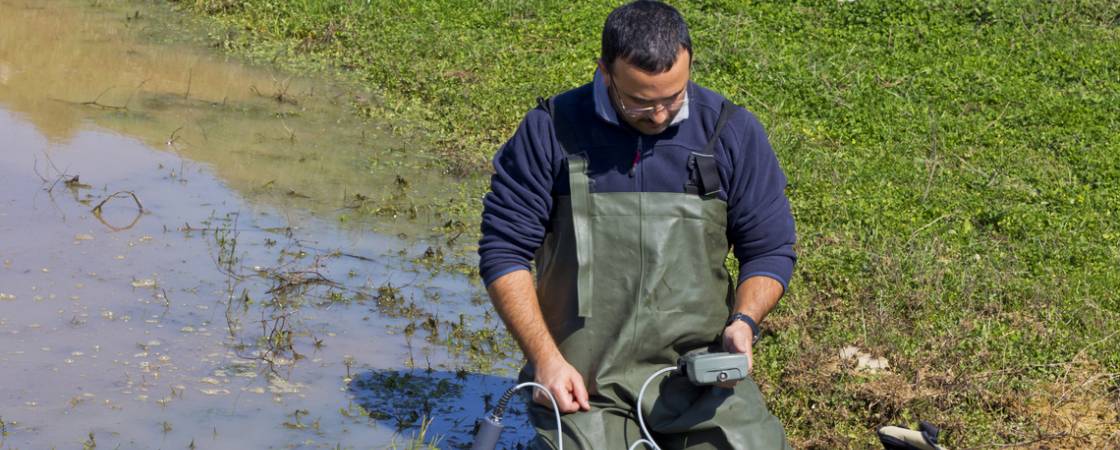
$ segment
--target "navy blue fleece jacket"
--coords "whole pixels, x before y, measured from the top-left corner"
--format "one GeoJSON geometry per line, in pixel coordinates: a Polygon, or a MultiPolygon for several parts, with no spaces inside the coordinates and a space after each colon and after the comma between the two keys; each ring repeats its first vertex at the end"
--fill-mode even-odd
{"type": "MultiPolygon", "coordinates": [[[[556,106],[576,129],[593,137],[594,143],[587,150],[592,192],[683,192],[690,175],[686,164],[690,152],[701,152],[714,128],[724,97],[691,82],[687,90],[688,103],[668,129],[656,136],[643,135],[621,121],[606,98],[606,90],[597,75],[594,82],[556,96],[556,106]]],[[[509,272],[530,268],[531,259],[550,229],[549,219],[555,197],[569,193],[566,157],[555,134],[551,117],[539,107],[528,113],[511,139],[500,148],[493,161],[495,172],[491,180],[491,192],[485,196],[479,250],[481,275],[486,284],[509,272]]],[[[761,124],[753,114],[737,106],[713,150],[721,177],[721,191],[716,195],[728,203],[727,236],[740,266],[739,283],[751,276],[768,276],[788,287],[796,259],[793,247],[796,232],[785,190],[787,182],[761,124]]]]}

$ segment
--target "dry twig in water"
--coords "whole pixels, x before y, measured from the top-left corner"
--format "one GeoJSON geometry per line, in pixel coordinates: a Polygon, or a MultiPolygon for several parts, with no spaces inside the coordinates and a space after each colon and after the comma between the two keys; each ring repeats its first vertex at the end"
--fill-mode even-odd
{"type": "Polygon", "coordinates": [[[100,216],[102,212],[102,207],[111,199],[120,197],[129,196],[133,199],[140,213],[144,213],[144,208],[135,193],[131,191],[119,191],[110,195],[97,204],[91,211],[96,215],[100,216]]]}

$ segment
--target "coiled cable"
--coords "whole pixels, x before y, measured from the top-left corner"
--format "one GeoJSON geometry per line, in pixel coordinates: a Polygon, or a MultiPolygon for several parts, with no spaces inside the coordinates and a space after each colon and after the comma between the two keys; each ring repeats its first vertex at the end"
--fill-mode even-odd
{"type": "Polygon", "coordinates": [[[655,450],[660,450],[660,448],[653,439],[652,435],[646,427],[642,411],[642,407],[645,390],[652,381],[659,376],[665,373],[679,370],[678,366],[670,366],[659,370],[647,378],[640,389],[637,403],[635,407],[644,438],[635,441],[628,449],[633,450],[640,444],[646,444],[655,450]]]}

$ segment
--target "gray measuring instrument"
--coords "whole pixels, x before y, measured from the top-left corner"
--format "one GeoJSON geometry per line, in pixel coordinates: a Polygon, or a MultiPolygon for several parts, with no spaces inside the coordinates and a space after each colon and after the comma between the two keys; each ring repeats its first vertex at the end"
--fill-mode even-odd
{"type": "Polygon", "coordinates": [[[680,358],[680,366],[694,385],[709,385],[726,382],[739,381],[747,377],[748,358],[745,354],[721,352],[719,353],[696,353],[686,355],[680,358]]]}

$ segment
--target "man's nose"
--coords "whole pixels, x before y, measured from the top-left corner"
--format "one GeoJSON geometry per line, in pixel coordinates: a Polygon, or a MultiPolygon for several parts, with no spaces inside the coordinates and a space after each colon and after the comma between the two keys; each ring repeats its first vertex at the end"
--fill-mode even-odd
{"type": "Polygon", "coordinates": [[[669,118],[670,113],[668,109],[663,107],[658,107],[654,112],[651,117],[651,121],[657,124],[661,124],[667,121],[669,118]]]}

